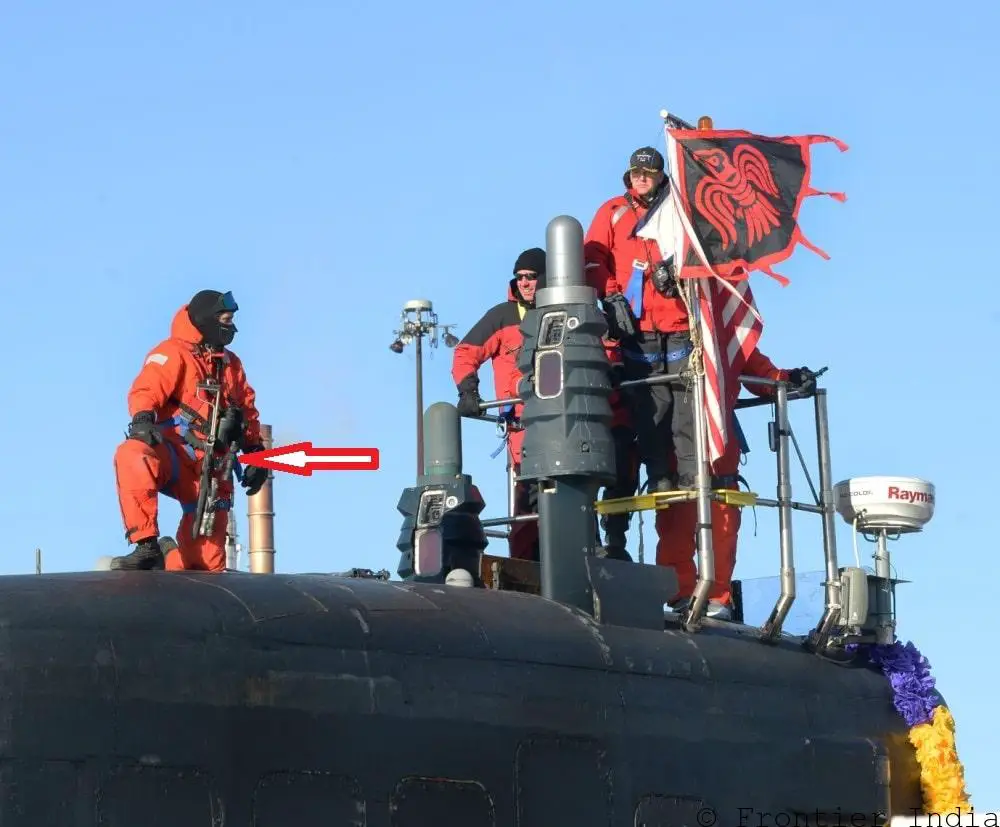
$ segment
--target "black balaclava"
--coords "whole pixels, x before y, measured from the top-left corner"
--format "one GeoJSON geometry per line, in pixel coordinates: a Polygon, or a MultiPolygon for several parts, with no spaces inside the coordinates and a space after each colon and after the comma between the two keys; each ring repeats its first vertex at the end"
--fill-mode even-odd
{"type": "Polygon", "coordinates": [[[197,293],[189,302],[187,311],[189,318],[196,329],[202,334],[204,344],[214,349],[224,348],[232,342],[237,329],[234,324],[222,324],[218,318],[219,314],[227,311],[236,312],[238,307],[231,292],[223,293],[213,290],[204,290],[197,293]]]}

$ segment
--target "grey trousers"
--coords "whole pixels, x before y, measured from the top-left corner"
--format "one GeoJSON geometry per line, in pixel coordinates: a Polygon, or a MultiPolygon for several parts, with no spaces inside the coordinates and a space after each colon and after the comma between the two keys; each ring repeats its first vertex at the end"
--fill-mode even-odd
{"type": "MultiPolygon", "coordinates": [[[[641,460],[646,466],[650,492],[676,486],[689,487],[694,484],[697,471],[695,444],[694,411],[692,404],[693,390],[684,383],[679,382],[636,386],[623,389],[631,411],[641,460]],[[676,472],[671,474],[671,458],[676,459],[676,472]]],[[[640,333],[631,341],[622,343],[625,380],[642,379],[666,374],[676,375],[687,369],[692,342],[687,332],[665,334],[655,333],[640,333]]]]}
{"type": "MultiPolygon", "coordinates": [[[[630,497],[635,495],[639,486],[639,463],[633,449],[635,434],[630,428],[618,427],[612,431],[615,449],[615,458],[617,474],[615,482],[605,487],[601,496],[602,500],[630,497]]],[[[604,515],[600,518],[600,524],[612,544],[620,543],[624,544],[631,518],[631,513],[622,514],[604,515]]]]}

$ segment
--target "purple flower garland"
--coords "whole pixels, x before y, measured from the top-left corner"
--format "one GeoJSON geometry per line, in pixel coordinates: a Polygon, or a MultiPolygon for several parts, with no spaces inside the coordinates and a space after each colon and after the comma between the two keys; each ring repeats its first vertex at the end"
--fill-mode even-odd
{"type": "Polygon", "coordinates": [[[929,662],[910,641],[904,645],[897,641],[892,644],[871,646],[869,653],[871,662],[879,666],[890,683],[893,691],[893,704],[909,728],[931,722],[935,708],[942,704],[942,699],[935,687],[935,679],[931,676],[929,662]]]}

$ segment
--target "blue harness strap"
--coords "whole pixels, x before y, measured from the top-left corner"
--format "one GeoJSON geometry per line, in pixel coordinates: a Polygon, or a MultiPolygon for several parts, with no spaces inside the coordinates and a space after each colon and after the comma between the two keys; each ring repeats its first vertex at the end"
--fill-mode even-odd
{"type": "MultiPolygon", "coordinates": [[[[233,503],[227,498],[220,498],[217,502],[213,510],[216,511],[230,511],[233,503]]],[[[196,502],[181,502],[182,513],[194,513],[198,504],[196,502]]]]}
{"type": "MultiPolygon", "coordinates": [[[[637,266],[641,263],[637,258],[633,262],[633,267],[624,294],[637,320],[641,318],[643,309],[644,278],[646,271],[652,264],[651,252],[647,241],[645,245],[647,256],[646,267],[637,266]]],[[[636,223],[628,238],[637,238],[638,231],[643,228],[655,212],[669,190],[669,186],[665,185],[661,188],[647,208],[645,213],[640,217],[633,198],[630,193],[625,195],[626,202],[636,219],[636,223]]]]}
{"type": "Polygon", "coordinates": [[[500,409],[499,416],[498,428],[501,432],[500,444],[491,454],[491,459],[496,459],[509,443],[509,426],[516,422],[514,415],[514,404],[509,404],[500,409]]]}
{"type": "Polygon", "coordinates": [[[170,476],[162,491],[170,496],[174,497],[172,490],[179,477],[180,465],[179,457],[173,444],[169,442],[164,442],[167,448],[170,461],[170,476]]]}
{"type": "Polygon", "coordinates": [[[689,342],[681,347],[664,353],[659,351],[652,353],[647,353],[627,347],[625,344],[621,345],[621,350],[624,357],[632,361],[641,362],[652,364],[660,362],[670,363],[678,361],[689,355],[693,349],[693,344],[689,342]]]}
{"type": "Polygon", "coordinates": [[[187,455],[192,461],[196,459],[195,449],[186,441],[186,435],[192,430],[191,427],[192,418],[183,412],[179,414],[157,423],[157,427],[164,430],[176,429],[176,433],[184,440],[184,450],[187,455]]]}
{"type": "Polygon", "coordinates": [[[636,319],[641,319],[643,308],[643,294],[645,269],[634,265],[624,292],[624,295],[629,304],[636,319]]]}
{"type": "Polygon", "coordinates": [[[163,493],[179,502],[183,513],[193,513],[197,505],[196,501],[184,501],[179,498],[173,489],[179,479],[180,465],[180,459],[174,444],[165,440],[164,445],[166,446],[168,455],[170,462],[170,475],[167,481],[161,489],[163,493]]]}
{"type": "Polygon", "coordinates": [[[744,455],[750,452],[750,447],[737,417],[734,412],[732,419],[735,433],[740,445],[740,453],[744,455]]]}

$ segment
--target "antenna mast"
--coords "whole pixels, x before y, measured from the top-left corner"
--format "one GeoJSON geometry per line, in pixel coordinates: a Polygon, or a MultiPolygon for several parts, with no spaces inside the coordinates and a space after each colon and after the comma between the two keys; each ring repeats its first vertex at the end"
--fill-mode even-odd
{"type": "Polygon", "coordinates": [[[455,324],[443,325],[439,323],[431,301],[427,299],[415,299],[405,302],[401,314],[400,328],[394,331],[396,338],[388,348],[399,355],[411,341],[415,342],[416,352],[416,424],[417,446],[417,477],[424,474],[423,398],[422,358],[423,354],[422,343],[423,337],[429,337],[429,346],[437,348],[439,331],[443,331],[444,344],[449,348],[454,348],[460,340],[449,331],[455,324]]]}

